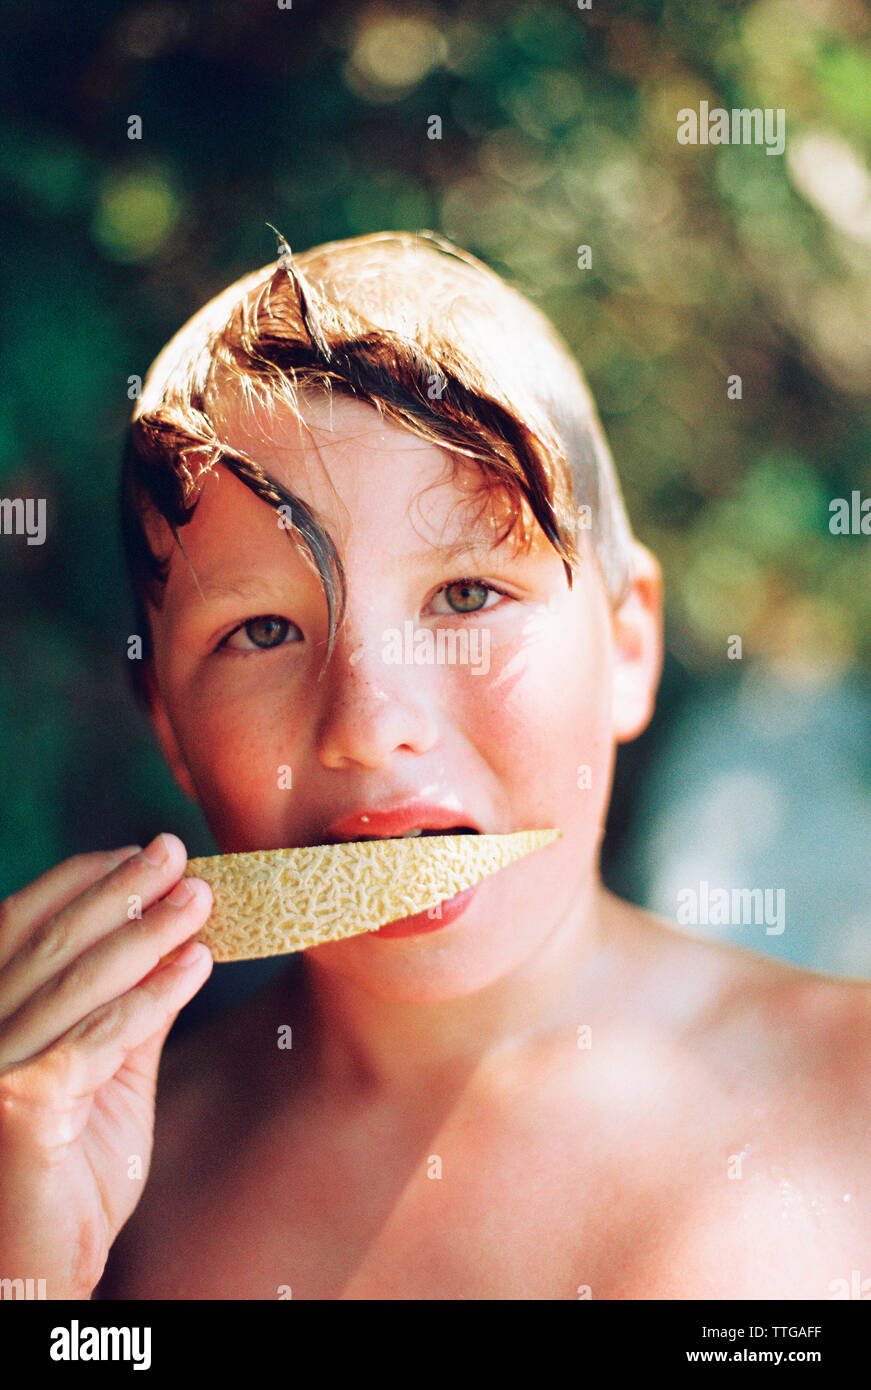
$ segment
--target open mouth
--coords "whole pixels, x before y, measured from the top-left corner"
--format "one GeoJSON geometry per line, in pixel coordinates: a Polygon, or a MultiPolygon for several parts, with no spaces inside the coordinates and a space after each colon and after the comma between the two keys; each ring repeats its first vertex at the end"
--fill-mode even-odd
{"type": "Polygon", "coordinates": [[[387,838],[408,838],[426,836],[442,836],[464,834],[479,834],[480,832],[469,826],[457,826],[437,829],[415,828],[405,832],[401,835],[393,837],[371,836],[362,835],[358,837],[359,841],[387,838]]]}

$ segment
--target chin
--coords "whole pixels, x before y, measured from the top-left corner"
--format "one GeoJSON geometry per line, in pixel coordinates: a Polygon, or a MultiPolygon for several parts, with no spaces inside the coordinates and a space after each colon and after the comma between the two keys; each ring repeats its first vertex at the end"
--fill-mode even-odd
{"type": "MultiPolygon", "coordinates": [[[[317,968],[381,1000],[412,1005],[441,1004],[478,994],[543,961],[556,932],[572,926],[572,905],[584,901],[587,887],[594,877],[592,863],[585,862],[579,871],[558,877],[552,866],[547,875],[511,875],[510,868],[502,881],[497,873],[445,905],[442,922],[435,926],[422,915],[390,925],[388,933],[368,933],[310,948],[304,954],[317,968]]],[[[564,857],[572,853],[571,843],[559,844],[564,857]]]]}
{"type": "Polygon", "coordinates": [[[522,966],[544,943],[537,938],[523,945],[514,937],[509,951],[504,931],[490,923],[479,931],[460,923],[423,936],[382,939],[372,934],[310,948],[305,954],[316,966],[385,1001],[415,1005],[441,1004],[467,997],[493,986],[522,966]]]}

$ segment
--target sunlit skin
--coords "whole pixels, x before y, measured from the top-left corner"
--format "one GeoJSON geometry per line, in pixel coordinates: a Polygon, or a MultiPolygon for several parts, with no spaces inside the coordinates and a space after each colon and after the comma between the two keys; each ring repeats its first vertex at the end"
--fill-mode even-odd
{"type": "MultiPolygon", "coordinates": [[[[341,978],[357,997],[394,1001],[390,1016],[419,1034],[421,1002],[451,1002],[496,985],[483,1017],[480,998],[469,1012],[469,1046],[477,1052],[490,1014],[523,999],[535,1016],[579,949],[590,949],[598,933],[595,889],[598,842],[608,794],[614,739],[646,723],[659,662],[655,615],[636,603],[620,655],[622,683],[600,677],[616,665],[610,610],[592,558],[578,566],[570,592],[562,560],[539,531],[528,553],[511,539],[491,548],[503,511],[480,519],[480,552],[445,561],[439,550],[471,539],[468,523],[480,510],[477,469],[449,482],[445,454],[358,403],[339,398],[328,404],[310,407],[310,441],[289,422],[267,464],[314,507],[339,545],[348,578],[348,612],[324,678],[317,680],[327,637],[327,607],[318,579],[295,554],[274,514],[226,470],[210,476],[183,542],[192,568],[173,560],[164,609],[153,618],[160,731],[180,783],[196,796],[224,852],[321,842],[325,827],[351,809],[414,797],[456,803],[458,824],[471,819],[488,833],[558,826],[564,839],[482,885],[464,918],[427,940],[388,941],[369,935],[319,948],[307,957],[323,989],[341,978]],[[476,625],[489,632],[489,671],[476,674],[470,665],[398,665],[385,662],[385,635],[408,620],[425,627],[476,625]],[[235,650],[213,651],[219,640],[246,619],[273,616],[293,623],[282,646],[264,652],[243,630],[229,639],[235,650]],[[476,611],[457,613],[459,595],[445,585],[471,577],[494,589],[475,594],[476,611]],[[202,600],[196,581],[206,595],[214,583],[257,585],[250,599],[202,600]],[[292,767],[293,790],[278,785],[281,767],[292,767]]],[[[229,442],[250,448],[255,440],[237,424],[229,442]]],[[[645,594],[656,593],[652,561],[645,594]]],[[[444,1022],[432,1034],[439,1054],[444,1022]]]]}
{"type": "Polygon", "coordinates": [[[388,940],[367,935],[313,949],[264,991],[175,1050],[162,1071],[154,1165],[147,1191],[111,1258],[105,1291],[121,1297],[274,1297],[288,1285],[294,1298],[577,1298],[826,1297],[868,1249],[867,1117],[868,987],[821,980],[747,953],[685,937],[602,889],[597,863],[616,743],[635,737],[649,721],[661,665],[661,589],[656,561],[638,546],[634,588],[616,612],[610,607],[590,548],[585,548],[569,590],[562,561],[539,531],[528,546],[492,542],[501,502],[480,520],[477,552],[447,556],[438,548],[472,541],[478,471],[467,464],[452,478],[446,455],[358,401],[309,399],[305,430],[284,414],[255,422],[227,406],[226,442],[249,452],[313,508],[336,542],[348,580],[347,614],[320,680],[328,617],[322,589],[269,508],[224,468],[210,474],[183,540],[188,560],[173,552],[164,606],[153,614],[155,729],[178,782],[200,805],[223,852],[320,842],[329,823],[353,810],[414,795],[456,800],[458,824],[470,818],[488,833],[558,826],[563,838],[485,881],[460,919],[427,935],[388,940]],[[383,660],[385,633],[410,620],[417,626],[484,624],[490,632],[490,670],[476,676],[464,665],[392,665],[383,660]],[[475,612],[452,611],[461,579],[486,586],[475,612]],[[279,619],[280,646],[263,643],[262,619],[279,619]],[[213,596],[211,586],[245,584],[247,595],[213,596]],[[278,1050],[279,1027],[293,1027],[293,1049],[278,1050]],[[279,769],[290,766],[292,789],[280,786],[279,769]]]}

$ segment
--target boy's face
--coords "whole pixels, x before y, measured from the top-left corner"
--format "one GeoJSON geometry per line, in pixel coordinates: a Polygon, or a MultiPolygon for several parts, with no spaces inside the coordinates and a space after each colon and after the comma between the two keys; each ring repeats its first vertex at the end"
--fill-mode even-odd
{"type": "Polygon", "coordinates": [[[297,553],[277,515],[224,467],[207,475],[195,514],[181,537],[205,598],[162,521],[151,542],[171,559],[163,609],[153,610],[155,727],[179,783],[198,801],[223,853],[322,843],[332,823],[353,814],[416,798],[456,808],[455,825],[471,824],[489,833],[558,826],[563,838],[482,882],[459,918],[425,934],[394,938],[367,934],[314,949],[318,963],[384,997],[419,1001],[452,998],[494,982],[532,958],[572,912],[588,908],[597,880],[598,845],[609,793],[615,739],[632,738],[648,719],[658,673],[655,584],[614,620],[593,558],[582,559],[569,592],[562,561],[538,529],[529,550],[511,538],[494,548],[505,513],[481,507],[477,469],[465,464],[452,480],[446,454],[357,401],[339,396],[308,400],[305,432],[288,414],[255,421],[235,406],[225,406],[224,435],[229,446],[246,451],[311,507],[337,544],[347,578],[347,614],[321,680],[317,680],[328,637],[327,607],[319,578],[297,553]],[[430,632],[434,660],[418,664],[404,661],[406,625],[430,632]],[[437,629],[469,630],[469,642],[446,646],[438,660],[437,629]],[[449,556],[439,549],[463,542],[479,552],[449,556]]]}

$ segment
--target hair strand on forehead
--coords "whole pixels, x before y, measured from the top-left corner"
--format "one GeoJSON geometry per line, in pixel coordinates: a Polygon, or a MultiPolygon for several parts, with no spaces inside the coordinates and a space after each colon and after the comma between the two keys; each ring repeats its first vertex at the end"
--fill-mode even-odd
{"type": "Polygon", "coordinates": [[[148,373],[126,439],[119,499],[122,536],[146,661],[131,663],[137,697],[147,699],[140,671],[152,658],[146,601],[159,608],[170,562],[153,554],[145,528],[149,514],[165,518],[175,538],[194,513],[204,477],[221,464],[271,508],[291,507],[290,541],[320,579],[327,604],[329,631],[326,659],[331,655],[345,607],[346,581],[337,547],[314,511],[272,478],[254,458],[230,448],[224,436],[224,413],[232,397],[253,413],[284,408],[304,426],[305,396],[337,392],[372,405],[386,418],[479,469],[482,492],[507,498],[510,514],[506,537],[518,522],[538,526],[563,561],[568,585],[585,549],[597,561],[611,604],[621,601],[631,576],[631,533],[610,453],[587,385],[567,347],[537,308],[477,259],[435,232],[385,232],[329,243],[293,256],[283,235],[278,261],[237,281],[198,311],[164,348],[148,373]],[[578,529],[579,507],[588,506],[593,527],[578,529]]]}

